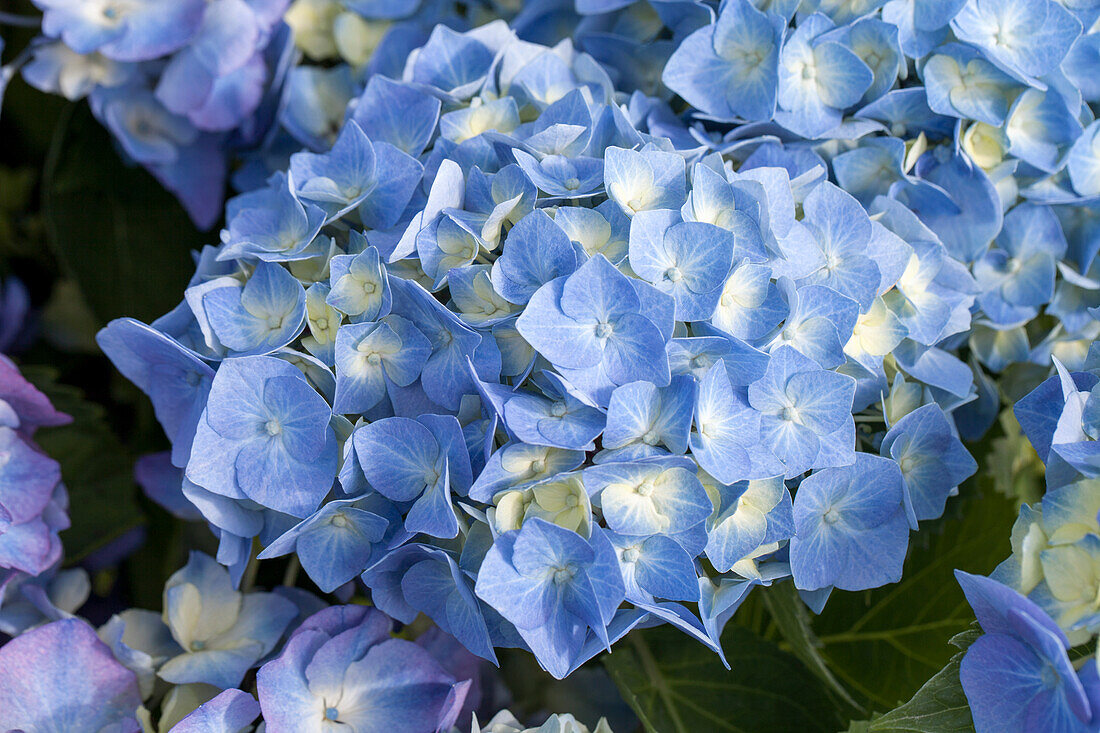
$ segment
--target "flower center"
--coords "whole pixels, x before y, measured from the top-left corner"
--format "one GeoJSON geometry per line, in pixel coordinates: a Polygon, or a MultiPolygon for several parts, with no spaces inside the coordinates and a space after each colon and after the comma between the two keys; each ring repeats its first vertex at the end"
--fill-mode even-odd
{"type": "Polygon", "coordinates": [[[599,322],[595,328],[595,336],[602,339],[607,338],[613,333],[613,328],[609,322],[599,322]]]}
{"type": "Polygon", "coordinates": [[[574,576],[575,572],[573,568],[567,565],[555,567],[553,571],[553,581],[558,584],[568,583],[574,576]]]}
{"type": "Polygon", "coordinates": [[[840,512],[835,507],[831,507],[823,514],[822,519],[825,524],[831,525],[836,523],[840,518],[840,512]]]}
{"type": "Polygon", "coordinates": [[[664,274],[665,278],[670,281],[674,283],[678,282],[682,279],[683,275],[680,269],[676,267],[670,267],[664,274]]]}
{"type": "Polygon", "coordinates": [[[1060,684],[1061,680],[1060,676],[1055,668],[1049,663],[1044,665],[1041,674],[1041,680],[1044,686],[1048,689],[1052,689],[1056,687],[1060,684]]]}
{"type": "Polygon", "coordinates": [[[625,549],[622,557],[624,562],[629,563],[634,563],[638,560],[640,553],[638,549],[634,547],[630,547],[625,549]]]}
{"type": "Polygon", "coordinates": [[[640,484],[635,488],[635,493],[641,496],[651,496],[653,489],[653,485],[647,481],[640,484]]]}
{"type": "Polygon", "coordinates": [[[562,402],[555,402],[550,409],[550,414],[554,417],[560,418],[566,414],[567,410],[566,405],[562,402]]]}
{"type": "Polygon", "coordinates": [[[339,715],[337,708],[331,706],[326,708],[325,713],[325,718],[328,720],[334,721],[338,719],[339,715]]]}
{"type": "Polygon", "coordinates": [[[108,21],[115,21],[120,19],[123,13],[122,10],[117,3],[111,3],[104,6],[101,13],[103,18],[108,21]]]}
{"type": "Polygon", "coordinates": [[[275,419],[269,419],[265,425],[266,432],[271,436],[275,436],[280,434],[282,430],[280,422],[275,419]]]}

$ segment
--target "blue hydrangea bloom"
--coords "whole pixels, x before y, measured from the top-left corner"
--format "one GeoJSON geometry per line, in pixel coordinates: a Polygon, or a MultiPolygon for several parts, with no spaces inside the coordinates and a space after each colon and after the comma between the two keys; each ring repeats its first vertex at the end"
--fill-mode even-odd
{"type": "Polygon", "coordinates": [[[487,554],[479,570],[475,592],[515,626],[544,668],[557,678],[564,677],[585,643],[589,628],[608,646],[607,629],[615,610],[626,594],[615,549],[602,532],[596,531],[590,540],[539,518],[532,518],[524,523],[522,528],[500,535],[487,554]]]}
{"type": "Polygon", "coordinates": [[[993,248],[974,265],[975,280],[982,291],[977,300],[984,312],[995,324],[1010,325],[1025,321],[1036,315],[1038,307],[1047,303],[1053,297],[1056,263],[1066,252],[1066,241],[1059,222],[1049,207],[1023,204],[1012,209],[1005,217],[1005,225],[993,248]]]}
{"type": "Polygon", "coordinates": [[[712,508],[703,486],[692,470],[690,462],[680,459],[669,458],[627,463],[610,463],[586,469],[583,474],[584,485],[596,505],[601,508],[608,528],[620,535],[643,536],[662,534],[673,536],[683,533],[707,519],[712,508]]]}
{"type": "Polygon", "coordinates": [[[142,61],[162,56],[186,44],[199,28],[203,18],[204,4],[198,0],[175,2],[167,0],[143,0],[139,2],[123,4],[100,0],[90,6],[77,0],[36,0],[36,4],[44,10],[43,31],[48,35],[62,38],[71,49],[82,54],[97,50],[110,58],[121,61],[142,61]]]}
{"type": "Polygon", "coordinates": [[[798,26],[785,41],[779,55],[778,78],[778,110],[775,116],[776,121],[793,132],[811,139],[824,135],[840,124],[843,110],[858,103],[874,82],[874,73],[848,46],[822,36],[834,26],[825,16],[813,16],[798,26]]]}
{"type": "Polygon", "coordinates": [[[767,120],[775,112],[778,83],[778,61],[784,26],[780,17],[759,11],[747,0],[738,0],[724,4],[714,24],[699,29],[683,40],[664,66],[662,81],[695,108],[718,119],[767,120]]]}
{"type": "Polygon", "coordinates": [[[851,401],[854,396],[855,384],[851,377],[822,369],[815,363],[792,348],[784,346],[775,351],[763,377],[748,387],[748,403],[759,412],[760,434],[768,447],[786,468],[786,475],[791,478],[811,468],[846,465],[851,463],[854,427],[851,417],[851,401]]]}
{"type": "MultiPolygon", "coordinates": [[[[1094,396],[1098,303],[1097,126],[1084,106],[1097,102],[1095,2],[1064,7],[1052,0],[896,0],[696,4],[587,1],[518,7],[514,26],[489,18],[512,9],[432,3],[297,2],[288,19],[308,60],[293,57],[280,0],[216,0],[152,62],[130,65],[105,40],[89,55],[42,46],[34,69],[42,86],[88,97],[127,155],[204,205],[220,201],[227,148],[261,148],[235,168],[220,246],[203,249],[183,304],[149,327],[113,322],[100,338],[121,369],[151,395],[184,478],[162,463],[155,483],[177,511],[201,514],[219,540],[218,559],[238,581],[257,543],[266,558],[293,554],[321,589],[345,595],[359,574],[374,604],[407,625],[422,613],[482,659],[496,660],[495,647],[528,647],[555,676],[569,674],[635,626],[669,623],[720,654],[720,631],[752,589],[792,575],[808,607],[819,612],[833,590],[867,589],[899,578],[910,528],[937,515],[975,467],[958,437],[977,438],[993,424],[1004,397],[1054,364],[1061,375],[1018,404],[1019,423],[1046,463],[1049,502],[1024,512],[1007,570],[1076,644],[1096,631],[1094,508],[1079,495],[1100,472],[1100,397],[1094,396]]],[[[301,642],[284,688],[319,727],[358,717],[315,678],[348,644],[301,642]]],[[[12,626],[42,617],[23,610],[54,581],[12,579],[12,626]]],[[[424,727],[451,726],[452,706],[426,709],[424,727]]],[[[371,725],[402,727],[397,713],[371,725]]]]}
{"type": "Polygon", "coordinates": [[[807,590],[835,587],[845,590],[864,590],[900,580],[908,542],[910,510],[902,473],[893,461],[860,452],[851,466],[823,469],[804,479],[795,495],[793,510],[795,534],[790,543],[791,572],[797,587],[807,590]]]}
{"type": "Polygon", "coordinates": [[[387,519],[371,511],[369,502],[349,499],[329,502],[266,547],[259,555],[260,560],[294,552],[300,560],[303,568],[323,592],[331,592],[354,578],[368,565],[377,545],[381,543],[389,526],[387,519]]]}
{"type": "Polygon", "coordinates": [[[350,324],[338,330],[336,341],[335,359],[337,375],[333,410],[339,413],[366,413],[387,395],[387,381],[402,387],[408,386],[419,377],[424,364],[432,350],[431,343],[407,320],[397,315],[390,315],[377,322],[350,324]]]}
{"type": "Polygon", "coordinates": [[[758,556],[778,547],[779,542],[790,539],[794,532],[790,494],[780,477],[738,482],[732,485],[718,484],[711,498],[715,509],[707,519],[707,533],[706,556],[720,572],[735,570],[742,576],[751,577],[757,570],[751,562],[758,556]]]}
{"type": "Polygon", "coordinates": [[[1062,630],[1038,607],[1026,598],[991,579],[956,571],[956,576],[985,633],[969,647],[961,663],[960,676],[978,731],[1004,730],[1006,726],[1021,730],[1086,731],[1095,725],[1096,714],[1091,701],[1096,700],[1096,675],[1077,674],[1066,655],[1068,642],[1062,630]],[[1093,692],[1086,691],[1083,681],[1091,682],[1093,692]]]}
{"type": "Polygon", "coordinates": [[[694,411],[695,430],[690,437],[691,453],[701,467],[721,481],[732,483],[744,477],[759,478],[782,473],[782,465],[760,441],[761,429],[761,414],[751,407],[744,390],[733,388],[723,361],[719,361],[711,367],[699,386],[694,411]]]}
{"type": "Polygon", "coordinates": [[[283,268],[275,264],[263,262],[243,286],[231,278],[221,278],[200,286],[203,293],[195,298],[201,303],[201,323],[210,348],[223,348],[230,357],[270,353],[286,345],[300,333],[306,319],[306,295],[302,285],[283,268]]]}
{"type": "Polygon", "coordinates": [[[670,379],[667,360],[653,354],[662,354],[667,337],[654,319],[664,314],[651,312],[652,300],[643,301],[631,281],[600,254],[589,260],[570,276],[555,279],[539,288],[517,322],[517,327],[526,340],[554,365],[565,369],[600,370],[612,384],[624,384],[641,378],[663,387],[670,379]]]}
{"type": "Polygon", "coordinates": [[[883,439],[880,450],[883,456],[888,455],[897,462],[906,484],[917,520],[934,519],[942,514],[947,497],[967,478],[977,471],[977,464],[956,436],[942,409],[937,404],[928,404],[910,413],[893,424],[883,439]]]}
{"type": "Polygon", "coordinates": [[[257,674],[258,698],[267,729],[277,733],[301,730],[303,725],[318,729],[333,725],[343,725],[364,730],[381,730],[399,727],[412,733],[426,733],[449,728],[460,710],[470,684],[468,680],[456,681],[422,646],[390,636],[391,622],[382,612],[362,606],[332,606],[311,616],[291,635],[280,655],[263,666],[257,674]]]}
{"type": "Polygon", "coordinates": [[[726,278],[735,258],[736,240],[732,234],[716,226],[701,222],[683,222],[676,211],[660,209],[637,213],[631,221],[629,259],[633,271],[675,299],[675,320],[688,322],[706,319],[716,309],[726,278]]]}
{"type": "Polygon", "coordinates": [[[337,450],[335,435],[330,425],[332,410],[294,366],[274,357],[246,357],[224,361],[215,376],[207,406],[200,420],[186,474],[190,480],[212,492],[234,499],[250,498],[272,508],[302,517],[312,512],[331,487],[336,474],[337,450]]]}
{"type": "Polygon", "coordinates": [[[370,589],[377,606],[394,618],[405,623],[412,623],[420,613],[426,614],[446,633],[476,655],[496,664],[497,658],[492,646],[502,641],[499,629],[490,627],[493,619],[474,594],[473,581],[466,574],[469,560],[465,553],[458,561],[444,550],[417,543],[406,544],[363,572],[363,581],[370,589]]]}
{"type": "Polygon", "coordinates": [[[451,416],[425,415],[418,420],[400,417],[387,418],[367,425],[354,432],[353,439],[357,458],[367,479],[373,488],[385,497],[398,502],[413,502],[406,515],[405,526],[411,532],[424,532],[442,538],[453,537],[459,532],[459,523],[451,502],[451,491],[463,496],[468,491],[472,481],[469,457],[458,421],[451,416]]]}
{"type": "Polygon", "coordinates": [[[134,673],[115,660],[110,651],[86,622],[72,617],[38,627],[0,646],[0,725],[11,730],[114,730],[136,733],[141,730],[135,716],[142,699],[134,673]]]}

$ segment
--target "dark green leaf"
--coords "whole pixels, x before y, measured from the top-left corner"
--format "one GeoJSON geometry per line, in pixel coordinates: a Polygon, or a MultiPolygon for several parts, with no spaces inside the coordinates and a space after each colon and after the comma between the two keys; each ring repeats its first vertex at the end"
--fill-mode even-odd
{"type": "Polygon", "coordinates": [[[762,590],[761,595],[773,620],[794,655],[825,684],[826,688],[839,698],[842,702],[859,711],[860,706],[829,669],[820,651],[820,643],[813,632],[809,611],[800,598],[792,582],[782,582],[762,590]]]}
{"type": "Polygon", "coordinates": [[[125,166],[106,133],[83,105],[72,107],[59,123],[44,174],[43,203],[49,240],[64,268],[80,286],[92,310],[102,322],[124,315],[147,321],[166,313],[182,299],[183,291],[194,268],[189,252],[203,245],[205,237],[197,231],[179,204],[144,169],[125,166]]]}
{"type": "Polygon", "coordinates": [[[144,517],[137,502],[138,489],[132,476],[133,458],[105,421],[103,407],[85,399],[78,389],[55,382],[55,373],[46,367],[23,368],[24,375],[49,397],[57,409],[73,417],[73,422],[66,426],[39,429],[34,438],[43,450],[60,463],[63,480],[70,497],[72,527],[61,534],[67,563],[78,561],[143,523],[144,517]]]}
{"type": "Polygon", "coordinates": [[[687,638],[680,632],[668,626],[633,632],[604,659],[604,664],[649,733],[697,733],[701,731],[760,733],[835,731],[841,723],[837,713],[820,682],[794,657],[737,624],[728,624],[721,638],[731,669],[727,671],[713,652],[687,638]]]}
{"type": "MultiPolygon", "coordinates": [[[[923,685],[909,701],[884,715],[869,721],[853,722],[849,733],[972,733],[974,729],[968,703],[961,685],[959,674],[961,660],[965,652],[959,652],[952,657],[944,668],[923,685]]],[[[952,638],[951,643],[964,650],[979,635],[979,631],[967,631],[952,638]]]]}
{"type": "Polygon", "coordinates": [[[954,577],[955,568],[986,575],[1010,553],[1009,536],[1015,513],[1015,502],[972,480],[961,488],[961,496],[950,500],[945,518],[922,524],[921,531],[913,535],[902,581],[876,590],[857,593],[834,592],[821,616],[812,624],[822,645],[821,653],[835,673],[869,709],[888,710],[911,697],[923,683],[947,664],[951,651],[946,641],[972,624],[973,616],[954,577]]]}

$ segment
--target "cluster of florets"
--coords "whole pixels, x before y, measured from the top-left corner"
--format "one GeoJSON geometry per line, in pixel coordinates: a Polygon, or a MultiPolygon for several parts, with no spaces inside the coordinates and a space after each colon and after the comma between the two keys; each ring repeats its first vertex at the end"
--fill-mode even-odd
{"type": "Polygon", "coordinates": [[[1093,346],[1083,370],[1071,373],[1056,361],[1058,373],[1016,404],[1014,414],[1046,467],[1047,491],[1038,504],[1024,504],[1012,533],[1012,554],[988,578],[957,574],[985,634],[972,644],[962,662],[961,677],[979,730],[991,730],[1014,726],[1031,730],[1093,731],[1100,722],[1100,679],[1095,654],[1073,666],[1066,650],[1091,643],[1100,635],[1100,440],[1100,350],[1093,346]],[[1015,682],[1011,692],[998,682],[1011,674],[1015,682]]]}
{"type": "Polygon", "coordinates": [[[38,428],[67,424],[70,418],[54,409],[48,398],[25,379],[13,362],[0,353],[0,609],[0,633],[16,634],[25,628],[21,618],[29,612],[36,616],[35,605],[48,613],[59,613],[50,601],[55,572],[62,559],[62,548],[59,532],[69,527],[67,491],[61,481],[60,465],[35,444],[33,436],[38,428]]]}
{"type": "Polygon", "coordinates": [[[200,227],[210,227],[221,214],[230,147],[259,144],[275,112],[293,46],[282,17],[290,0],[34,0],[43,13],[42,32],[22,73],[25,80],[36,88],[72,99],[88,97],[92,110],[128,158],[144,166],[177,196],[200,227]]]}
{"type": "Polygon", "coordinates": [[[752,587],[790,576],[817,609],[833,589],[860,590],[899,580],[911,530],[942,513],[947,498],[975,468],[951,423],[950,410],[974,395],[970,369],[936,383],[942,342],[967,332],[976,287],[971,275],[906,205],[880,196],[865,206],[826,178],[823,164],[792,175],[795,157],[768,140],[736,168],[650,100],[619,107],[608,75],[586,54],[521,42],[503,22],[460,34],[441,26],[409,58],[400,80],[371,76],[330,151],[294,153],[287,172],[230,202],[221,246],[205,250],[182,306],[150,326],[122,319],[101,332],[100,344],[121,370],[150,395],[175,448],[153,468],[157,485],[176,485],[221,537],[219,557],[239,578],[257,536],[266,558],[296,553],[308,575],[327,593],[361,577],[379,608],[407,623],[423,612],[475,653],[495,662],[494,646],[526,646],[555,676],[564,676],[644,619],[666,620],[720,652],[720,629],[752,587]],[[955,390],[944,406],[921,398],[926,389],[955,390]]]}

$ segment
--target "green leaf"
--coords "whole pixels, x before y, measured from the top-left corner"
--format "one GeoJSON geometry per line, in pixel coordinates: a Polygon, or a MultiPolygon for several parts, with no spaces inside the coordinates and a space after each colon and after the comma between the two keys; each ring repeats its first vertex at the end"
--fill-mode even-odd
{"type": "Polygon", "coordinates": [[[206,237],[196,230],[179,203],[144,169],[124,165],[107,132],[97,123],[85,105],[73,105],[61,119],[53,141],[43,177],[43,202],[48,239],[63,267],[80,286],[93,312],[103,322],[123,315],[150,321],[178,304],[194,267],[189,251],[201,247],[206,237]]]}
{"type": "Polygon", "coordinates": [[[820,682],[794,657],[742,627],[732,623],[727,626],[721,638],[731,669],[727,671],[713,652],[668,626],[633,632],[602,660],[628,703],[650,733],[696,733],[702,731],[743,733],[832,732],[840,726],[840,718],[820,682]]]}
{"type": "Polygon", "coordinates": [[[823,682],[828,690],[844,703],[857,710],[862,709],[843,684],[839,682],[826,663],[820,651],[821,644],[812,630],[809,611],[800,598],[792,582],[782,582],[761,590],[761,595],[772,618],[793,654],[799,658],[807,668],[823,682]]]}
{"type": "Polygon", "coordinates": [[[974,629],[958,635],[951,640],[952,644],[964,650],[955,654],[943,669],[926,682],[909,701],[889,712],[870,721],[854,722],[849,730],[850,733],[973,733],[974,728],[968,703],[960,682],[960,663],[966,649],[980,633],[974,629]]]}
{"type": "Polygon", "coordinates": [[[869,709],[889,710],[912,697],[919,687],[948,663],[951,651],[946,642],[971,624],[974,617],[954,577],[955,568],[986,575],[1010,553],[1009,535],[1016,513],[1016,504],[978,481],[971,480],[960,489],[961,495],[949,500],[947,514],[939,520],[922,524],[921,531],[913,535],[901,582],[870,591],[855,593],[835,592],[813,626],[822,645],[821,653],[833,671],[869,709]]]}
{"type": "Polygon", "coordinates": [[[67,563],[78,561],[145,522],[137,500],[139,491],[132,476],[134,459],[106,422],[103,407],[85,399],[79,389],[55,382],[57,372],[45,367],[23,367],[23,375],[48,396],[57,409],[73,417],[73,422],[64,426],[41,429],[35,433],[35,440],[45,452],[60,463],[63,481],[69,493],[72,527],[61,534],[67,563]]]}

